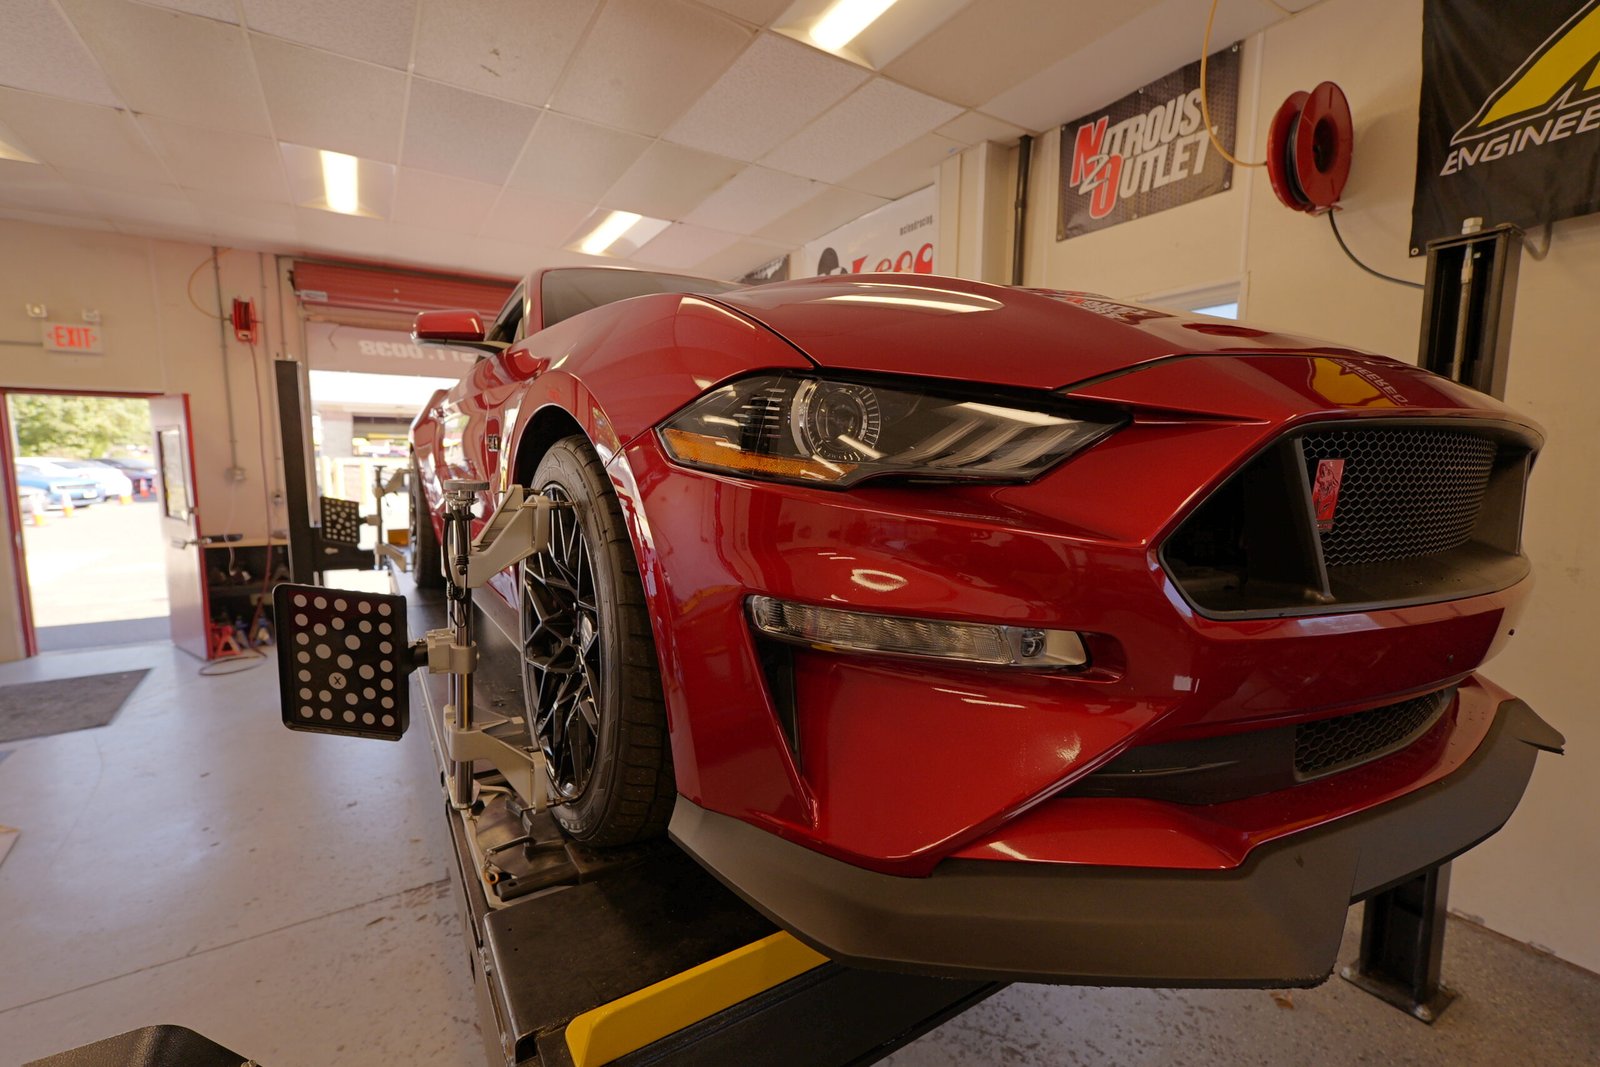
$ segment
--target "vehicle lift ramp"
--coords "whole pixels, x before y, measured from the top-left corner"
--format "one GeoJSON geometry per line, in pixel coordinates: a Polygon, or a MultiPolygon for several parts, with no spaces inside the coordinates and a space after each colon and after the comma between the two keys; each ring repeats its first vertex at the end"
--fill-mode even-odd
{"type": "Polygon", "coordinates": [[[664,839],[630,849],[593,850],[564,838],[550,814],[542,753],[528,745],[514,618],[506,623],[491,591],[477,609],[471,595],[493,575],[544,548],[554,502],[514,486],[476,540],[470,538],[471,506],[483,483],[446,482],[445,593],[380,594],[282,584],[273,592],[279,627],[279,675],[283,722],[292,729],[398,741],[410,724],[413,670],[440,770],[456,862],[453,866],[488,1062],[513,1067],[591,1067],[598,1064],[753,1064],[816,1067],[872,1063],[1003,988],[1004,984],[867,970],[833,963],[778,928],[664,839]],[[430,627],[422,639],[408,640],[409,616],[430,627]]]}

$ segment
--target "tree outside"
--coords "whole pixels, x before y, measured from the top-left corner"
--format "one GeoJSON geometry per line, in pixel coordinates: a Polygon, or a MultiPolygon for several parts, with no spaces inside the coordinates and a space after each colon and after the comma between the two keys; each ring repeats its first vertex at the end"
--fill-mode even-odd
{"type": "Polygon", "coordinates": [[[148,455],[151,431],[148,401],[143,399],[76,395],[14,394],[10,397],[12,422],[19,456],[45,456],[88,459],[102,458],[108,455],[148,455]]]}

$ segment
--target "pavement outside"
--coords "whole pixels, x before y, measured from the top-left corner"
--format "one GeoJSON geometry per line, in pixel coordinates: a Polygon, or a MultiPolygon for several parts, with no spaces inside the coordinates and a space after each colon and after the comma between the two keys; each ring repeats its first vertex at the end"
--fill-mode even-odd
{"type": "Polygon", "coordinates": [[[47,511],[43,527],[24,522],[23,535],[35,628],[39,629],[144,619],[161,619],[158,633],[132,637],[135,641],[164,633],[169,608],[159,509],[153,497],[125,505],[112,501],[78,509],[69,517],[58,511],[47,511]]]}

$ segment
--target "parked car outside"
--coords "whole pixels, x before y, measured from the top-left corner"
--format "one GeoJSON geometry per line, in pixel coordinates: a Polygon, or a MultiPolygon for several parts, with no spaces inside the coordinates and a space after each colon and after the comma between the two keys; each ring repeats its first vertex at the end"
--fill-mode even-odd
{"type": "Polygon", "coordinates": [[[126,475],[132,483],[136,494],[143,496],[153,494],[155,488],[156,470],[153,464],[145,459],[137,457],[104,457],[94,462],[111,466],[126,475]]]}
{"type": "Polygon", "coordinates": [[[99,487],[106,498],[132,497],[134,489],[133,482],[128,475],[114,467],[95,460],[82,460],[51,457],[50,461],[63,468],[80,476],[94,481],[99,487]]]}
{"type": "Polygon", "coordinates": [[[20,458],[14,463],[19,488],[34,488],[46,493],[49,506],[60,508],[69,504],[73,506],[86,506],[102,501],[105,495],[98,483],[77,471],[73,471],[47,460],[36,458],[20,458]]]}

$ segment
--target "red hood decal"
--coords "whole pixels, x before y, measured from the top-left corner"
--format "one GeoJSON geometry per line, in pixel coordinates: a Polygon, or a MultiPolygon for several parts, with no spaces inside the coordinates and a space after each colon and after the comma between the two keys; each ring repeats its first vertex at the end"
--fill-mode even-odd
{"type": "Polygon", "coordinates": [[[767,325],[825,369],[916,375],[1018,387],[1054,389],[1125,370],[1174,355],[1308,352],[1331,355],[1359,355],[1356,351],[1302,338],[1146,308],[1090,294],[1016,288],[928,275],[886,274],[824,277],[766,285],[711,297],[767,325]]]}

